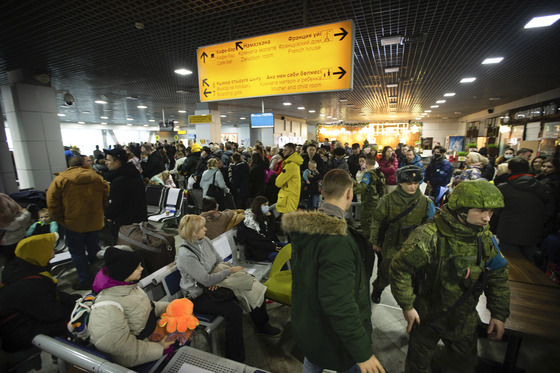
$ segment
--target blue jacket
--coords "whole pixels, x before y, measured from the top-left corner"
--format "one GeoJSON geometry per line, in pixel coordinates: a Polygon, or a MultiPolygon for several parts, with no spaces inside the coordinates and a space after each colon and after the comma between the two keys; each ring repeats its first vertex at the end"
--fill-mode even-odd
{"type": "Polygon", "coordinates": [[[453,174],[454,168],[448,160],[443,158],[435,160],[435,159],[431,161],[426,170],[424,180],[431,183],[432,187],[438,187],[447,185],[450,181],[453,174]]]}
{"type": "MultiPolygon", "coordinates": [[[[411,165],[416,166],[423,170],[425,173],[423,164],[421,158],[418,154],[415,154],[415,156],[413,160],[409,163],[405,157],[402,163],[399,167],[400,168],[402,167],[411,165]]],[[[420,185],[422,182],[423,181],[420,181],[420,185]]]]}

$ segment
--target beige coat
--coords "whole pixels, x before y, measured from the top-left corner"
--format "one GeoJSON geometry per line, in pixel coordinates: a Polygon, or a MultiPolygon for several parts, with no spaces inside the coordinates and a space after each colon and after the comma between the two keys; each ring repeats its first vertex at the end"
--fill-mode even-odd
{"type": "MultiPolygon", "coordinates": [[[[110,355],[115,362],[127,367],[131,367],[158,359],[163,355],[163,346],[155,342],[149,342],[148,339],[139,340],[135,337],[144,329],[151,310],[150,300],[144,291],[135,284],[131,285],[116,286],[103,290],[96,299],[96,303],[103,301],[113,301],[119,303],[124,308],[124,314],[118,307],[111,305],[106,305],[95,308],[91,311],[88,327],[91,335],[91,341],[97,349],[110,355]]],[[[160,316],[166,309],[168,302],[154,302],[156,315],[160,316]]]]}

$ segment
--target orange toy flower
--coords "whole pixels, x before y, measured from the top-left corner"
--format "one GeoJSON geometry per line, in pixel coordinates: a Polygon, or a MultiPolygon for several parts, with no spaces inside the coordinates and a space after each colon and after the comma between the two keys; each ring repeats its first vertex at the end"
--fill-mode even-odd
{"type": "Polygon", "coordinates": [[[188,298],[180,298],[172,301],[167,307],[166,312],[161,315],[161,319],[158,322],[158,326],[165,327],[166,333],[172,333],[177,331],[184,334],[188,329],[193,330],[200,324],[197,318],[193,316],[193,304],[188,298]]]}

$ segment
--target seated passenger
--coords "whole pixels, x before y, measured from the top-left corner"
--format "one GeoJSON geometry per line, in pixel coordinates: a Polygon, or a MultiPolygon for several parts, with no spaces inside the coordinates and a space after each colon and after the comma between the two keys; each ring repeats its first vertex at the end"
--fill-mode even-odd
{"type": "Polygon", "coordinates": [[[170,188],[174,188],[176,187],[172,177],[169,171],[166,170],[154,176],[150,179],[149,183],[153,185],[162,185],[170,188]]]}
{"type": "Polygon", "coordinates": [[[243,215],[242,210],[235,211],[231,210],[218,211],[218,205],[214,199],[203,199],[202,206],[203,212],[199,215],[206,219],[206,224],[207,230],[206,235],[211,241],[225,232],[233,228],[243,220],[243,215]]]}
{"type": "Polygon", "coordinates": [[[38,211],[38,221],[32,224],[26,233],[26,237],[43,234],[49,233],[53,233],[58,232],[58,224],[54,221],[51,220],[49,212],[47,208],[44,208],[38,211]]]}
{"type": "Polygon", "coordinates": [[[30,223],[31,217],[31,212],[23,208],[9,196],[3,193],[0,193],[0,255],[4,258],[0,258],[0,266],[2,263],[2,259],[9,261],[14,259],[14,251],[19,241],[25,238],[26,231],[30,223]]]}
{"type": "Polygon", "coordinates": [[[58,233],[49,233],[25,238],[19,242],[15,251],[15,259],[7,263],[2,272],[2,279],[4,286],[0,292],[0,336],[4,342],[1,347],[6,351],[11,352],[21,351],[32,347],[32,339],[39,334],[64,337],[67,333],[67,324],[79,295],[72,295],[57,291],[56,281],[49,272],[48,263],[54,256],[55,243],[58,238],[58,233]]]}
{"type": "Polygon", "coordinates": [[[269,200],[263,196],[258,196],[254,199],[250,209],[245,210],[245,217],[243,222],[239,224],[237,237],[240,243],[245,244],[246,254],[246,258],[260,261],[270,261],[272,262],[284,245],[279,243],[279,240],[274,231],[274,218],[269,209],[269,200]]]}
{"type": "MultiPolygon", "coordinates": [[[[182,275],[180,285],[183,295],[192,301],[194,305],[194,312],[207,313],[225,317],[226,353],[227,358],[240,362],[245,361],[245,351],[243,339],[243,310],[234,296],[230,297],[222,291],[218,284],[234,274],[243,271],[243,267],[239,266],[221,268],[223,262],[209,239],[206,236],[205,218],[197,215],[186,215],[181,220],[178,231],[181,237],[185,240],[178,250],[177,259],[177,267],[182,275]]],[[[251,309],[250,315],[255,325],[256,334],[276,337],[281,335],[281,330],[270,325],[263,294],[263,300],[260,306],[251,309]]]]}
{"type": "Polygon", "coordinates": [[[118,364],[129,367],[138,365],[158,359],[163,355],[164,350],[175,342],[171,341],[149,342],[148,337],[155,331],[157,319],[166,309],[168,302],[151,302],[145,292],[138,287],[137,283],[141,276],[143,269],[141,265],[142,257],[125,246],[107,248],[104,257],[106,266],[97,273],[93,285],[93,291],[98,294],[95,303],[110,301],[118,303],[123,310],[114,305],[107,304],[93,308],[90,314],[88,329],[91,335],[91,341],[98,350],[109,355],[118,364]]]}

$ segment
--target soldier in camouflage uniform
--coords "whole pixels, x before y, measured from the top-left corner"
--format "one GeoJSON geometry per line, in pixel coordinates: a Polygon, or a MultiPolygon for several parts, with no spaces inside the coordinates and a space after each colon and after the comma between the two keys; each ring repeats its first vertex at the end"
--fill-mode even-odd
{"type": "Polygon", "coordinates": [[[477,341],[476,328],[479,320],[476,308],[480,294],[484,291],[487,298],[487,306],[492,315],[488,329],[490,339],[500,340],[504,331],[504,324],[509,314],[509,295],[507,262],[499,251],[488,224],[494,209],[504,207],[502,193],[492,184],[483,180],[461,182],[453,191],[448,202],[433,220],[415,230],[392,261],[391,269],[391,287],[393,295],[403,311],[404,318],[408,323],[407,331],[410,335],[405,372],[428,372],[431,366],[433,371],[450,369],[455,372],[473,372],[477,361],[477,341]],[[436,346],[441,338],[446,348],[436,350],[436,346]]]}
{"type": "Polygon", "coordinates": [[[432,201],[419,191],[419,183],[423,178],[423,171],[419,167],[411,165],[398,169],[396,176],[398,187],[392,192],[382,197],[374,213],[369,240],[373,243],[373,248],[379,255],[377,277],[373,284],[373,291],[371,296],[373,303],[379,303],[382,292],[390,283],[389,271],[392,260],[413,230],[435,214],[435,207],[432,201]]]}
{"type": "Polygon", "coordinates": [[[366,161],[366,169],[359,184],[354,187],[354,194],[361,194],[362,209],[361,218],[361,226],[365,237],[369,239],[369,236],[374,213],[380,199],[383,195],[385,190],[385,176],[379,169],[375,169],[376,159],[373,155],[367,155],[365,159],[366,161]]]}

